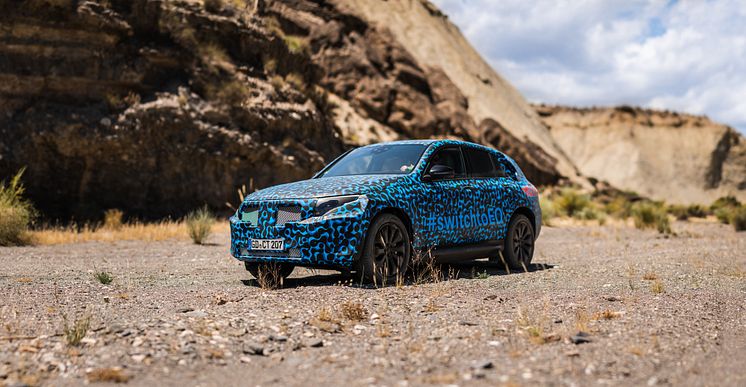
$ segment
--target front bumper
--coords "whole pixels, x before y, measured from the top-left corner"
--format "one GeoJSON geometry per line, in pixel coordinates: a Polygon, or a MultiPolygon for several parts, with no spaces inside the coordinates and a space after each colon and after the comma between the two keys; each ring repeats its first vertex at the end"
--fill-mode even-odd
{"type": "MultiPolygon", "coordinates": [[[[309,218],[296,222],[290,222],[280,226],[260,223],[256,225],[243,221],[236,216],[230,217],[231,235],[231,254],[239,260],[249,262],[283,262],[301,266],[346,269],[351,268],[358,251],[362,246],[365,234],[369,223],[366,210],[367,198],[362,198],[338,208],[323,216],[309,218]],[[285,239],[285,251],[251,251],[251,239],[279,239],[285,239]]],[[[261,203],[262,208],[271,208],[273,203],[261,203]]]]}

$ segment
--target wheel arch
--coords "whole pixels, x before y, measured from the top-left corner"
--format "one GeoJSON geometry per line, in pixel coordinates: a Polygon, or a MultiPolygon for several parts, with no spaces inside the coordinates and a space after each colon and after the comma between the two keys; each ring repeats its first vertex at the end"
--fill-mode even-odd
{"type": "Polygon", "coordinates": [[[410,239],[413,238],[413,228],[412,221],[409,215],[403,209],[396,207],[389,206],[381,209],[375,214],[371,220],[371,223],[376,218],[384,214],[391,214],[397,216],[404,224],[409,234],[410,239]]]}
{"type": "Polygon", "coordinates": [[[517,214],[521,214],[527,217],[530,221],[535,237],[538,237],[537,232],[536,216],[532,210],[526,207],[520,207],[515,210],[511,216],[510,222],[517,214]]]}

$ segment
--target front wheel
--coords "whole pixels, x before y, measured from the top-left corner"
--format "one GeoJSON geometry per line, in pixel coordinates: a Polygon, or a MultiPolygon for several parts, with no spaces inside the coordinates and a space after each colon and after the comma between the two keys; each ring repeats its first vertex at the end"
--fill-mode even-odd
{"type": "Polygon", "coordinates": [[[404,224],[397,216],[390,214],[383,214],[374,220],[368,230],[363,251],[356,265],[357,277],[365,282],[383,286],[394,283],[398,279],[403,278],[407,270],[411,255],[411,244],[410,237],[404,224]]]}
{"type": "Polygon", "coordinates": [[[528,217],[521,214],[515,214],[512,219],[508,227],[507,236],[505,242],[503,254],[506,263],[511,269],[518,270],[527,270],[531,262],[534,251],[534,244],[535,240],[533,227],[528,217]]]}

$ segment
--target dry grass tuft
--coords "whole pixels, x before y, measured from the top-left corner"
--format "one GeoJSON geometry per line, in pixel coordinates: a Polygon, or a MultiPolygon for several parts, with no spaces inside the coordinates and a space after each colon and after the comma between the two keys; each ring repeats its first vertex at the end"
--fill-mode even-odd
{"type": "MultiPolygon", "coordinates": [[[[50,245],[87,242],[92,241],[109,242],[127,240],[158,241],[173,239],[184,239],[188,236],[186,223],[167,220],[154,223],[126,223],[117,231],[94,225],[89,225],[52,228],[31,231],[30,236],[37,244],[50,245]]],[[[212,226],[214,232],[226,230],[227,224],[219,223],[212,226]]]]}
{"type": "Polygon", "coordinates": [[[86,315],[76,320],[73,326],[69,326],[68,321],[66,316],[63,316],[63,337],[65,338],[65,342],[70,346],[78,346],[82,340],[85,336],[89,328],[90,324],[90,316],[86,315]]]}
{"type": "Polygon", "coordinates": [[[93,383],[98,382],[121,383],[125,383],[130,380],[130,376],[124,373],[122,369],[118,367],[113,368],[101,368],[95,369],[87,373],[87,378],[88,382],[93,383]]]}
{"type": "Polygon", "coordinates": [[[639,229],[655,228],[659,233],[666,234],[672,234],[670,223],[666,209],[664,205],[660,203],[646,202],[641,202],[632,207],[632,214],[635,226],[639,229]]]}
{"type": "Polygon", "coordinates": [[[653,272],[647,272],[642,276],[643,280],[647,280],[651,281],[653,280],[657,280],[658,278],[657,274],[653,272]]]}
{"type": "Polygon", "coordinates": [[[353,321],[361,321],[365,320],[367,316],[367,312],[365,308],[360,303],[354,302],[344,302],[341,306],[342,315],[347,319],[353,321]]]}
{"type": "Polygon", "coordinates": [[[594,314],[593,319],[596,320],[609,320],[617,318],[621,316],[621,314],[622,313],[609,310],[604,310],[604,311],[594,314]]]}
{"type": "Polygon", "coordinates": [[[659,280],[655,280],[651,285],[651,291],[655,294],[660,294],[664,292],[665,291],[663,283],[659,280]]]}
{"type": "Polygon", "coordinates": [[[116,209],[110,209],[105,212],[104,217],[104,222],[103,227],[104,229],[116,231],[121,229],[124,224],[123,221],[123,215],[124,215],[123,211],[116,209]]]}
{"type": "Polygon", "coordinates": [[[210,236],[215,219],[207,207],[204,207],[191,213],[186,218],[186,224],[188,233],[190,237],[195,244],[201,244],[210,236]]]}
{"type": "Polygon", "coordinates": [[[518,327],[528,338],[534,344],[540,345],[559,340],[560,336],[546,332],[547,319],[545,315],[540,315],[531,313],[525,309],[521,308],[515,321],[518,327]]]}
{"type": "Polygon", "coordinates": [[[260,287],[265,290],[273,290],[277,289],[282,288],[284,280],[280,274],[280,265],[276,263],[272,262],[270,263],[262,264],[258,266],[258,273],[257,282],[260,287]]]}

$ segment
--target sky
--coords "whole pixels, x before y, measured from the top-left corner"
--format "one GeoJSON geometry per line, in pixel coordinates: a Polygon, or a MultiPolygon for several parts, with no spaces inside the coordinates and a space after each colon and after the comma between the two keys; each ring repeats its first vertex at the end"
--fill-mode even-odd
{"type": "Polygon", "coordinates": [[[533,102],[582,106],[603,106],[624,104],[706,115],[717,121],[734,127],[746,134],[746,0],[617,0],[431,0],[443,10],[488,62],[533,102]]]}

